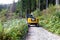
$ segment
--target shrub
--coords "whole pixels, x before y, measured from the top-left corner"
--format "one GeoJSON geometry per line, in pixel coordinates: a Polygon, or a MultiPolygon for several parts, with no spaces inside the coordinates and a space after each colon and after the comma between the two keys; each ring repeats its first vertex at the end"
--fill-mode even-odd
{"type": "Polygon", "coordinates": [[[2,26],[2,22],[0,20],[0,32],[2,32],[3,27],[2,26]]]}
{"type": "Polygon", "coordinates": [[[60,34],[60,30],[59,32],[60,28],[60,11],[56,10],[56,8],[55,7],[57,6],[51,6],[53,7],[48,8],[48,10],[46,8],[46,11],[48,11],[47,14],[45,15],[43,14],[41,18],[40,16],[40,20],[39,24],[43,26],[43,27],[47,29],[51,32],[53,33],[60,34]]]}
{"type": "Polygon", "coordinates": [[[36,17],[41,16],[42,15],[39,9],[38,9],[33,12],[31,13],[36,17]]]}
{"type": "Polygon", "coordinates": [[[5,15],[7,12],[7,10],[3,9],[2,10],[0,13],[0,19],[2,22],[6,21],[6,16],[5,15]]]}
{"type": "MultiPolygon", "coordinates": [[[[3,32],[1,37],[3,37],[3,40],[23,40],[28,30],[28,27],[26,23],[25,19],[15,19],[13,20],[9,20],[3,24],[4,31],[3,32]]],[[[1,40],[2,40],[2,39],[1,38],[1,40]]]]}

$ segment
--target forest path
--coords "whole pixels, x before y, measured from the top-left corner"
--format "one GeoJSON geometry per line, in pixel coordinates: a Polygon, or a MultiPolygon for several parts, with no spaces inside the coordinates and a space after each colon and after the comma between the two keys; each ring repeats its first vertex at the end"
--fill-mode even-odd
{"type": "Polygon", "coordinates": [[[28,36],[27,34],[26,40],[60,40],[60,36],[58,36],[49,32],[43,28],[41,27],[30,27],[28,31],[28,36]]]}

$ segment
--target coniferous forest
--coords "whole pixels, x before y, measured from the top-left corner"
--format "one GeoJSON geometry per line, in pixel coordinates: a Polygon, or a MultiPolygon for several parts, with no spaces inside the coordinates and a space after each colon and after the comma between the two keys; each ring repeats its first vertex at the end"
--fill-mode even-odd
{"type": "Polygon", "coordinates": [[[31,14],[35,17],[39,19],[39,23],[38,24],[40,25],[45,29],[54,34],[59,35],[60,35],[60,0],[18,0],[18,2],[14,2],[16,1],[14,0],[12,4],[3,4],[5,5],[1,4],[0,5],[0,40],[24,40],[24,38],[25,38],[27,33],[28,33],[29,28],[27,22],[27,17],[25,17],[29,14],[31,14]]]}

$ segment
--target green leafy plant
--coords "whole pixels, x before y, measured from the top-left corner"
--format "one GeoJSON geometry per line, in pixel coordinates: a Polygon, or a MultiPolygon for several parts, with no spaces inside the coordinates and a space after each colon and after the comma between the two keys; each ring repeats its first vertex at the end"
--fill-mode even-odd
{"type": "Polygon", "coordinates": [[[59,12],[56,8],[56,6],[51,6],[53,7],[49,7],[48,10],[46,8],[46,12],[47,10],[48,11],[47,14],[44,15],[44,13],[40,18],[40,22],[38,23],[48,30],[53,33],[58,34],[60,35],[60,30],[59,32],[60,28],[60,10],[59,12]]]}
{"type": "Polygon", "coordinates": [[[28,30],[28,27],[26,23],[25,19],[12,19],[14,20],[9,20],[6,22],[4,22],[3,27],[4,28],[3,32],[0,37],[4,37],[0,39],[3,40],[1,39],[6,40],[23,40],[28,30]]]}

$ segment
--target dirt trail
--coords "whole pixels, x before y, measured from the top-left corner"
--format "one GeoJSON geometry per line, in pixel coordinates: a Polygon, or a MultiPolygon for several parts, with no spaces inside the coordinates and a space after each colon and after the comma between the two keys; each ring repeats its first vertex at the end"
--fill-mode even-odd
{"type": "Polygon", "coordinates": [[[26,40],[60,40],[60,36],[55,35],[49,32],[43,28],[41,27],[30,27],[29,30],[28,34],[26,38],[26,40]]]}

